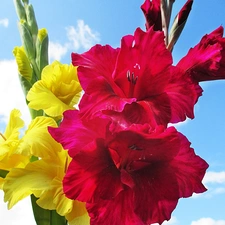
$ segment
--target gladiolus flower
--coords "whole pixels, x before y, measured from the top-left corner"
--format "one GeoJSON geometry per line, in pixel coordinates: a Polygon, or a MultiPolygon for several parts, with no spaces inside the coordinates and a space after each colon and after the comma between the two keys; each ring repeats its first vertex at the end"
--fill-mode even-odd
{"type": "MultiPolygon", "coordinates": [[[[4,133],[0,135],[0,170],[6,171],[7,172],[11,170],[13,168],[22,168],[26,166],[29,162],[30,156],[28,156],[22,155],[17,153],[17,149],[20,143],[19,133],[20,129],[24,126],[24,122],[23,121],[20,117],[21,117],[19,110],[15,109],[11,111],[9,122],[6,128],[4,133]]],[[[2,188],[4,182],[4,178],[0,179],[0,188],[2,188]]]]}
{"type": "Polygon", "coordinates": [[[138,28],[133,36],[129,35],[122,38],[121,49],[114,49],[109,46],[103,46],[97,45],[87,52],[82,54],[72,54],[72,61],[74,66],[78,66],[78,74],[81,85],[85,92],[81,100],[79,107],[82,115],[87,118],[91,118],[102,113],[111,115],[122,123],[149,123],[153,126],[158,125],[162,125],[166,126],[170,122],[177,122],[184,121],[186,117],[193,118],[193,107],[201,93],[201,89],[197,84],[193,84],[187,74],[178,68],[173,66],[171,53],[165,47],[163,32],[155,32],[152,28],[146,33],[138,28]]]}
{"type": "Polygon", "coordinates": [[[177,67],[179,67],[190,75],[193,80],[197,82],[206,81],[212,80],[225,79],[225,38],[223,38],[223,27],[221,26],[209,34],[204,36],[201,40],[199,44],[189,50],[188,54],[184,57],[178,62],[177,67]]]}
{"type": "Polygon", "coordinates": [[[81,88],[77,76],[77,72],[76,68],[71,65],[62,64],[56,61],[51,64],[45,67],[42,72],[41,79],[34,84],[30,90],[27,95],[27,99],[29,102],[28,106],[33,109],[38,110],[43,109],[46,114],[53,117],[60,117],[64,111],[70,109],[74,109],[74,106],[79,100],[81,92],[81,88]]]}
{"type": "Polygon", "coordinates": [[[51,135],[66,148],[67,148],[72,159],[63,181],[64,191],[67,197],[81,201],[86,202],[88,212],[91,219],[91,224],[105,225],[106,224],[114,225],[121,224],[128,225],[161,223],[165,220],[169,220],[172,212],[176,206],[179,198],[185,197],[189,197],[194,193],[200,193],[207,190],[202,184],[202,180],[208,165],[205,161],[195,155],[194,150],[190,148],[190,144],[186,137],[176,131],[174,127],[164,129],[161,125],[153,130],[148,124],[142,125],[133,125],[126,128],[111,124],[108,119],[99,117],[87,122],[80,120],[78,112],[72,110],[64,112],[64,119],[58,128],[49,128],[51,135]],[[78,138],[82,135],[82,139],[78,138]]]}
{"type": "Polygon", "coordinates": [[[40,159],[33,162],[29,162],[24,168],[14,168],[9,171],[4,181],[3,190],[5,193],[4,200],[8,202],[8,208],[13,207],[17,202],[30,195],[33,194],[38,198],[37,203],[40,206],[45,209],[52,210],[56,210],[58,214],[67,218],[73,224],[84,222],[88,225],[89,218],[84,203],[68,199],[63,192],[62,185],[62,180],[68,165],[71,160],[67,152],[63,150],[61,145],[54,140],[47,131],[47,126],[55,127],[57,126],[56,122],[51,118],[47,117],[38,117],[33,120],[19,146],[16,152],[20,152],[23,149],[27,149],[35,156],[40,159]]]}

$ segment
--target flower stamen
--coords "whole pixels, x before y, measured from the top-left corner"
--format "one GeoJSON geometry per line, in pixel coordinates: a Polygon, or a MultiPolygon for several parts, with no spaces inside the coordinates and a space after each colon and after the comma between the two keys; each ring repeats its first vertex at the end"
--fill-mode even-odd
{"type": "Polygon", "coordinates": [[[3,134],[1,132],[0,135],[4,140],[5,142],[7,140],[3,134]]]}
{"type": "Polygon", "coordinates": [[[137,81],[138,77],[137,75],[136,78],[134,72],[131,73],[128,69],[127,74],[127,78],[130,83],[131,81],[131,84],[135,85],[137,81]]]}
{"type": "Polygon", "coordinates": [[[134,144],[130,146],[129,145],[129,149],[134,150],[138,150],[136,151],[142,150],[143,150],[143,149],[139,147],[134,144]]]}

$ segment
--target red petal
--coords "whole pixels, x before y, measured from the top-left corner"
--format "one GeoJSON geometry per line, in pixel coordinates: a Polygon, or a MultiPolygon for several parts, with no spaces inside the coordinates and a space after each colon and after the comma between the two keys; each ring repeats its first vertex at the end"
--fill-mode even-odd
{"type": "Polygon", "coordinates": [[[123,190],[123,186],[120,180],[120,173],[115,166],[108,153],[107,148],[106,150],[102,141],[98,140],[97,143],[95,142],[90,143],[90,145],[86,147],[85,151],[80,152],[75,156],[69,166],[66,174],[63,181],[64,191],[67,197],[72,199],[76,199],[81,201],[93,203],[101,200],[102,199],[109,199],[113,198],[118,195],[121,190],[123,190]]]}
{"type": "Polygon", "coordinates": [[[169,83],[166,88],[165,91],[167,94],[170,102],[171,114],[171,118],[170,122],[175,123],[183,121],[188,117],[192,119],[194,118],[194,105],[197,103],[198,99],[202,94],[202,90],[200,86],[196,83],[193,82],[188,75],[178,68],[177,67],[173,67],[172,69],[171,67],[171,75],[169,83]]]}
{"type": "Polygon", "coordinates": [[[87,209],[90,217],[91,217],[90,224],[93,225],[107,225],[105,224],[114,225],[145,225],[145,224],[134,212],[134,205],[133,194],[131,190],[125,190],[127,191],[122,191],[117,197],[107,201],[99,201],[98,203],[94,204],[86,204],[87,209]]]}
{"type": "Polygon", "coordinates": [[[81,83],[83,89],[85,90],[89,83],[96,79],[97,77],[102,76],[111,84],[112,82],[112,73],[113,73],[119,49],[115,49],[108,45],[105,46],[97,45],[93,47],[88,51],[82,54],[72,53],[72,62],[74,66],[80,66],[84,67],[88,70],[87,71],[84,76],[79,74],[79,70],[78,73],[79,79],[81,83]]]}
{"type": "Polygon", "coordinates": [[[222,79],[225,79],[225,38],[222,38],[223,32],[223,27],[220,27],[208,35],[206,35],[201,39],[200,43],[195,46],[195,47],[190,49],[187,55],[180,60],[177,65],[179,67],[190,74],[192,78],[198,82],[203,81],[222,79]]]}

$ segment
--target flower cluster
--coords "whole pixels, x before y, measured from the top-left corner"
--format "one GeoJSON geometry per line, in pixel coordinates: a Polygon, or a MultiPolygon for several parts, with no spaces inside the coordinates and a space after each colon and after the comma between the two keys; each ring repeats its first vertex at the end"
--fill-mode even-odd
{"type": "MultiPolygon", "coordinates": [[[[198,82],[225,78],[223,70],[224,64],[224,40],[222,27],[203,37],[199,44],[190,50],[188,54],[179,61],[176,66],[172,64],[171,43],[165,44],[165,34],[162,29],[160,1],[145,1],[142,7],[147,19],[146,32],[137,27],[134,35],[128,35],[122,38],[121,47],[115,49],[108,45],[104,46],[96,45],[83,54],[72,53],[72,64],[78,68],[78,77],[84,92],[79,104],[79,111],[68,111],[64,113],[63,121],[58,128],[48,128],[51,134],[68,152],[72,159],[63,181],[64,191],[67,197],[84,202],[90,217],[91,224],[110,224],[114,225],[125,224],[145,224],[160,223],[170,219],[172,212],[175,208],[179,198],[189,197],[194,193],[201,193],[207,190],[202,184],[202,180],[208,165],[205,161],[195,154],[186,137],[180,133],[173,127],[168,127],[169,123],[177,123],[194,117],[194,107],[203,91],[198,82]]],[[[177,16],[177,27],[184,23],[190,10],[192,1],[188,1],[177,16]]]]}
{"type": "Polygon", "coordinates": [[[137,27],[134,34],[122,37],[120,47],[114,49],[109,45],[95,45],[88,51],[81,54],[72,53],[72,64],[68,65],[55,61],[49,65],[47,51],[48,38],[46,29],[38,29],[32,5],[26,0],[17,0],[16,6],[20,21],[19,24],[23,45],[14,49],[21,82],[32,117],[32,121],[23,135],[18,132],[24,125],[18,110],[13,110],[5,133],[1,134],[0,151],[0,188],[5,192],[5,200],[10,208],[23,198],[32,195],[34,214],[38,225],[43,225],[42,221],[51,217],[51,225],[56,221],[60,225],[70,224],[113,225],[144,225],[156,223],[162,224],[165,220],[169,220],[180,198],[190,197],[194,193],[201,193],[207,190],[201,182],[209,165],[196,154],[187,138],[172,125],[194,117],[194,107],[202,93],[200,82],[225,78],[225,40],[222,26],[206,36],[175,65],[173,63],[172,50],[187,20],[193,1],[188,0],[177,15],[169,32],[169,26],[173,0],[166,4],[159,0],[146,0],[141,7],[146,19],[146,32],[137,27]],[[40,208],[51,215],[40,219],[40,208]]]}

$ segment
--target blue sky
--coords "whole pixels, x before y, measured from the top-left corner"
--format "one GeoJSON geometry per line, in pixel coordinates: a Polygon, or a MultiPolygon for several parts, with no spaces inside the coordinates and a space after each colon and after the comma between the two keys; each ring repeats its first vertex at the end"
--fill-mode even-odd
{"type": "MultiPolygon", "coordinates": [[[[115,47],[119,47],[121,37],[127,34],[133,34],[134,30],[138,27],[144,28],[145,19],[139,6],[144,2],[141,0],[116,0],[112,1],[108,0],[103,1],[91,0],[41,0],[30,0],[34,7],[39,28],[46,27],[49,33],[50,43],[50,57],[51,61],[55,59],[59,60],[64,63],[70,63],[70,52],[81,52],[88,50],[93,45],[97,43],[103,44],[109,44],[115,47]]],[[[204,180],[204,182],[208,189],[207,192],[201,195],[195,195],[191,198],[187,199],[181,199],[175,211],[173,212],[171,221],[163,225],[175,224],[173,225],[225,225],[225,116],[225,81],[215,81],[202,84],[204,91],[203,95],[199,100],[195,107],[195,119],[177,125],[177,129],[186,135],[198,155],[205,159],[210,166],[204,180]]],[[[17,27],[17,16],[13,4],[13,0],[1,0],[0,15],[0,132],[4,131],[5,124],[8,118],[9,113],[13,108],[17,108],[21,110],[24,119],[29,123],[29,116],[17,78],[16,65],[12,53],[13,47],[21,44],[17,27]]],[[[189,48],[197,44],[203,35],[212,31],[221,25],[225,26],[225,0],[195,0],[193,6],[192,10],[185,28],[180,38],[173,51],[174,64],[185,55],[189,48]]],[[[29,198],[17,205],[11,210],[7,212],[7,206],[3,202],[3,195],[0,191],[0,216],[1,224],[6,225],[35,225],[32,219],[31,210],[29,207],[29,198]]],[[[177,0],[174,5],[173,17],[186,1],[184,0],[177,0]]]]}

